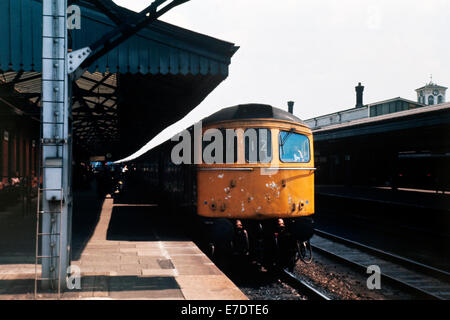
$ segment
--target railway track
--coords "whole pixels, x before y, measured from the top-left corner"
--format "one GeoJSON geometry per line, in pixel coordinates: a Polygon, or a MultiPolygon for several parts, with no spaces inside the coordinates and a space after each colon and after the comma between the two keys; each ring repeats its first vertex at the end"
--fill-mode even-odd
{"type": "Polygon", "coordinates": [[[375,248],[316,229],[314,237],[310,240],[313,250],[356,268],[366,274],[367,268],[372,265],[379,266],[381,273],[381,280],[389,282],[393,285],[398,286],[421,299],[427,299],[450,300],[450,273],[424,264],[383,251],[375,248]]]}
{"type": "Polygon", "coordinates": [[[307,297],[311,300],[332,300],[330,298],[313,287],[304,281],[300,279],[290,272],[285,269],[279,271],[279,276],[281,280],[296,290],[301,294],[305,295],[307,297]]]}

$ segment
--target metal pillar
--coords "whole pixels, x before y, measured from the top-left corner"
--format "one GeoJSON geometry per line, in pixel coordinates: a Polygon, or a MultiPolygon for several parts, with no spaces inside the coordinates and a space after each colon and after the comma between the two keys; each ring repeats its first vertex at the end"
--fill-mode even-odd
{"type": "MultiPolygon", "coordinates": [[[[69,82],[66,54],[67,56],[67,0],[43,0],[43,40],[42,63],[42,137],[41,142],[42,146],[43,174],[42,206],[43,212],[61,212],[57,214],[42,214],[42,233],[59,235],[42,236],[41,240],[42,250],[42,256],[51,257],[42,259],[42,278],[56,279],[59,285],[58,290],[65,287],[65,281],[66,271],[69,265],[70,240],[69,235],[72,203],[71,182],[70,183],[72,162],[70,124],[71,113],[70,102],[68,98],[70,80],[69,82]]],[[[49,280],[42,283],[47,286],[53,283],[49,280]]]]}

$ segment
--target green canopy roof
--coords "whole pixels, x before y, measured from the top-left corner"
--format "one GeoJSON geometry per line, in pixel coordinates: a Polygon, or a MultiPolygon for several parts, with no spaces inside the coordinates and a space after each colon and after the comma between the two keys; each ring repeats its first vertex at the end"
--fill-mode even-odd
{"type": "MultiPolygon", "coordinates": [[[[238,50],[233,44],[184,29],[160,21],[156,21],[96,61],[90,67],[88,71],[153,74],[201,74],[222,75],[227,76],[231,57],[238,50]]],[[[42,0],[0,0],[0,9],[0,70],[7,71],[41,71],[42,41],[42,0]]],[[[81,9],[81,29],[69,31],[72,42],[72,49],[76,50],[90,45],[104,34],[114,28],[115,24],[104,14],[91,4],[85,1],[76,1],[81,9]]],[[[137,13],[121,8],[124,14],[131,17],[137,13]]]]}

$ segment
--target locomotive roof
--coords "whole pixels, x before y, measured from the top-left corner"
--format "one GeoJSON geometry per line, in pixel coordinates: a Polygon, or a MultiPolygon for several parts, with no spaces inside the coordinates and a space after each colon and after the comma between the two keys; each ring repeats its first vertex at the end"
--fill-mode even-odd
{"type": "Polygon", "coordinates": [[[204,123],[213,123],[223,121],[233,120],[258,119],[264,118],[265,119],[275,119],[289,121],[299,123],[305,125],[303,121],[297,117],[290,113],[281,109],[269,105],[261,104],[243,104],[239,105],[225,108],[211,115],[203,120],[204,123]]]}

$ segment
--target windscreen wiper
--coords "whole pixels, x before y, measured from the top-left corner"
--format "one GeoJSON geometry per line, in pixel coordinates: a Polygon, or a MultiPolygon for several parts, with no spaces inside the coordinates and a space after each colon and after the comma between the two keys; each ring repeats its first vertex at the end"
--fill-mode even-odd
{"type": "Polygon", "coordinates": [[[294,131],[296,129],[292,128],[290,130],[285,136],[280,143],[280,145],[283,155],[284,153],[284,148],[283,150],[284,144],[285,144],[287,140],[294,131]]]}

